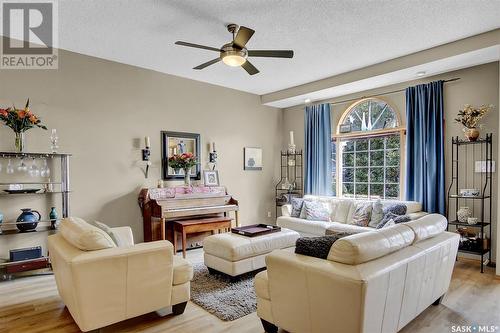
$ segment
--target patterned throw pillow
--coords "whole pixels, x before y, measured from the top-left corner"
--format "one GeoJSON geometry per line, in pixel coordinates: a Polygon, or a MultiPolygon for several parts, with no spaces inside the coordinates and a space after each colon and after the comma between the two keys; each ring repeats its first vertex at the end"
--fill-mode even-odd
{"type": "Polygon", "coordinates": [[[394,204],[392,204],[385,207],[384,206],[383,212],[384,210],[384,214],[391,213],[395,214],[396,215],[405,215],[407,211],[407,209],[406,205],[398,203],[394,204]]]}
{"type": "Polygon", "coordinates": [[[372,204],[370,203],[358,203],[356,207],[350,223],[349,224],[360,226],[368,226],[368,225],[370,221],[372,210],[372,204]]]}
{"type": "Polygon", "coordinates": [[[377,227],[379,223],[383,220],[384,216],[383,205],[380,199],[377,200],[377,201],[373,203],[373,205],[370,222],[369,222],[368,226],[373,227],[373,228],[377,227]]]}
{"type": "Polygon", "coordinates": [[[301,213],[303,207],[304,199],[300,198],[292,198],[291,201],[292,208],[291,217],[296,217],[296,218],[300,217],[300,213],[301,213]]]}
{"type": "Polygon", "coordinates": [[[304,206],[307,220],[322,221],[330,221],[330,213],[323,203],[319,202],[311,201],[304,201],[304,206]]]}
{"type": "Polygon", "coordinates": [[[411,221],[411,218],[407,215],[398,215],[391,213],[389,213],[384,216],[384,218],[379,225],[377,225],[376,229],[379,229],[387,227],[391,225],[407,222],[411,221]]]}
{"type": "Polygon", "coordinates": [[[376,229],[380,229],[385,227],[392,219],[393,223],[395,221],[393,220],[399,216],[393,213],[389,212],[388,213],[384,215],[384,217],[380,223],[376,226],[376,229]]]}

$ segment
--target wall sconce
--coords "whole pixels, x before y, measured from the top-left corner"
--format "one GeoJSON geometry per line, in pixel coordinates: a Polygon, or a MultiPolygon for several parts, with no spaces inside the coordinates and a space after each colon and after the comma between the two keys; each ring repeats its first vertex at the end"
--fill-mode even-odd
{"type": "Polygon", "coordinates": [[[215,147],[215,142],[213,142],[212,145],[212,150],[213,151],[209,152],[209,163],[213,164],[212,169],[213,170],[217,169],[216,168],[217,158],[217,153],[215,147]]]}
{"type": "Polygon", "coordinates": [[[146,148],[142,149],[142,161],[146,162],[146,168],[144,174],[145,174],[145,178],[148,178],[149,168],[151,166],[150,155],[151,154],[150,147],[150,137],[146,136],[145,139],[145,147],[146,148]]]}

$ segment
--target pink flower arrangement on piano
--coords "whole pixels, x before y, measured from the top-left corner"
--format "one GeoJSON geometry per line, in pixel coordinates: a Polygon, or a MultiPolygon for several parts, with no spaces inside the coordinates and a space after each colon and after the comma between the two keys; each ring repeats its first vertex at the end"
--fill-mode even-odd
{"type": "Polygon", "coordinates": [[[197,157],[193,153],[187,152],[189,153],[176,154],[168,158],[168,166],[175,170],[175,173],[178,174],[180,169],[184,170],[185,174],[185,185],[190,186],[190,176],[189,172],[192,167],[198,164],[197,157]]]}

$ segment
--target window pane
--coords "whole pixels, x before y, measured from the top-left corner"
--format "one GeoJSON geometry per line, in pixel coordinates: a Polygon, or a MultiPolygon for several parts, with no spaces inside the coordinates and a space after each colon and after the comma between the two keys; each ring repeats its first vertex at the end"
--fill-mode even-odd
{"type": "Polygon", "coordinates": [[[399,198],[399,185],[397,184],[387,184],[386,186],[385,184],[386,194],[386,198],[399,198]]]}
{"type": "Polygon", "coordinates": [[[382,184],[371,184],[370,187],[370,197],[372,198],[374,197],[383,198],[384,194],[384,185],[382,184]]]}
{"type": "Polygon", "coordinates": [[[352,183],[344,183],[343,186],[343,195],[346,196],[353,196],[354,194],[354,184],[352,183]]]}
{"type": "Polygon", "coordinates": [[[368,182],[368,168],[356,168],[356,173],[355,171],[356,177],[356,182],[368,182]]]}
{"type": "Polygon", "coordinates": [[[350,141],[345,142],[344,148],[344,152],[350,152],[354,151],[354,141],[352,140],[350,141]]]}
{"type": "Polygon", "coordinates": [[[356,151],[364,151],[368,150],[368,140],[366,139],[359,139],[355,141],[355,145],[356,151]]]}
{"type": "Polygon", "coordinates": [[[388,149],[395,148],[399,148],[400,146],[400,137],[397,135],[392,135],[388,137],[387,138],[386,148],[388,149]]]}
{"type": "Polygon", "coordinates": [[[363,152],[361,153],[356,153],[356,166],[368,166],[368,152],[363,152]]]}
{"type": "Polygon", "coordinates": [[[387,168],[386,169],[386,182],[389,183],[399,183],[399,168],[397,167],[389,167],[387,168]]]}
{"type": "Polygon", "coordinates": [[[350,168],[344,168],[343,171],[343,182],[354,182],[354,169],[350,168]]]}
{"type": "Polygon", "coordinates": [[[370,171],[370,182],[373,183],[383,183],[384,181],[384,169],[379,167],[380,168],[371,168],[370,171]]]}
{"type": "Polygon", "coordinates": [[[395,110],[388,104],[382,100],[375,98],[368,98],[354,103],[349,109],[348,114],[345,115],[344,120],[342,124],[347,132],[360,132],[377,130],[397,127],[398,125],[395,110]]]}
{"type": "Polygon", "coordinates": [[[356,197],[368,197],[368,185],[366,184],[360,184],[356,183],[355,186],[355,191],[356,197]]]}
{"type": "Polygon", "coordinates": [[[343,166],[348,167],[353,167],[354,165],[354,153],[344,153],[343,156],[343,166]]]}
{"type": "Polygon", "coordinates": [[[388,150],[386,153],[386,165],[389,166],[395,166],[399,165],[400,159],[400,154],[399,149],[394,149],[396,150],[388,150]]]}
{"type": "Polygon", "coordinates": [[[372,138],[374,139],[370,139],[370,150],[381,149],[385,148],[384,147],[384,138],[372,138]]]}
{"type": "Polygon", "coordinates": [[[382,150],[378,151],[372,152],[370,154],[370,165],[373,166],[383,166],[384,164],[384,151],[382,150]]]}

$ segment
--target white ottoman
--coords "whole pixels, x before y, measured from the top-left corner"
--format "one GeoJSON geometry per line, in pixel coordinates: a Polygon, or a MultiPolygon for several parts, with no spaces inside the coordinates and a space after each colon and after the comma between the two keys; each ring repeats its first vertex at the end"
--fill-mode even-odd
{"type": "Polygon", "coordinates": [[[265,256],[272,251],[276,249],[287,249],[294,250],[296,240],[300,237],[298,232],[288,229],[282,228],[281,231],[254,237],[248,237],[232,233],[217,234],[206,237],[203,242],[204,256],[204,263],[209,269],[218,271],[234,277],[239,275],[265,267],[265,256]]]}

